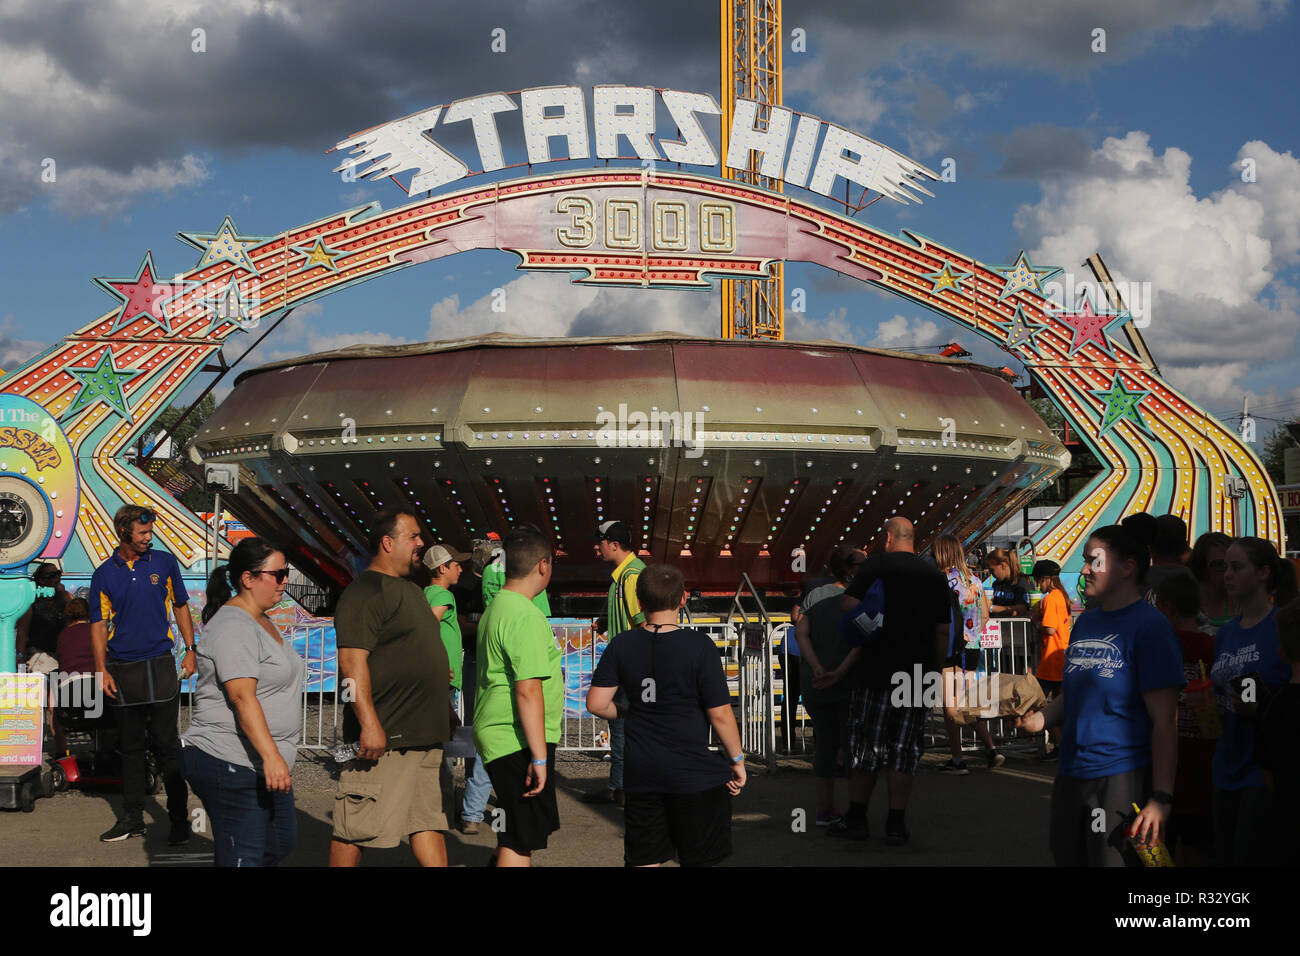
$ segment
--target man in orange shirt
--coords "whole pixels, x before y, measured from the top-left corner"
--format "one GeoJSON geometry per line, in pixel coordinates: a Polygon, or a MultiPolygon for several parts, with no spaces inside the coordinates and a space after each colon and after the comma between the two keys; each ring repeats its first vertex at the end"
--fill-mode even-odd
{"type": "MultiPolygon", "coordinates": [[[[1039,620],[1039,632],[1043,642],[1036,675],[1047,696],[1053,697],[1060,692],[1066,649],[1069,643],[1071,620],[1070,600],[1059,578],[1060,565],[1047,559],[1035,563],[1032,573],[1038,590],[1044,595],[1035,613],[1039,620]]],[[[1044,759],[1051,760],[1057,758],[1061,730],[1060,726],[1048,730],[1051,745],[1044,755],[1044,759]]]]}

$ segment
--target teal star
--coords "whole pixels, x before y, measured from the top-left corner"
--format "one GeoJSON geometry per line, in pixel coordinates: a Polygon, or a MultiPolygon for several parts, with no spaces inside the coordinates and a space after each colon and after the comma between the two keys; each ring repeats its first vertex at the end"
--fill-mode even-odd
{"type": "Polygon", "coordinates": [[[1007,328],[1007,335],[1002,346],[1009,351],[1022,346],[1036,355],[1040,354],[1035,341],[1036,336],[1046,329],[1046,325],[1032,321],[1025,314],[1018,304],[1007,328]]]}
{"type": "Polygon", "coordinates": [[[274,237],[262,236],[243,236],[239,234],[231,218],[227,215],[215,233],[177,233],[179,239],[204,252],[196,268],[202,269],[225,261],[244,269],[251,274],[257,274],[258,270],[254,267],[247,250],[274,237]]]}
{"type": "Polygon", "coordinates": [[[1098,435],[1103,435],[1122,420],[1128,420],[1150,433],[1151,429],[1141,413],[1140,404],[1151,391],[1139,389],[1130,390],[1125,387],[1117,374],[1108,390],[1090,390],[1091,394],[1106,401],[1106,406],[1102,414],[1101,425],[1098,435]]]}
{"type": "Polygon", "coordinates": [[[118,369],[114,363],[111,349],[106,347],[94,367],[68,367],[66,371],[81,382],[81,387],[73,403],[61,417],[66,419],[101,400],[128,421],[134,421],[122,388],[124,383],[138,373],[138,369],[118,369]]]}
{"type": "Polygon", "coordinates": [[[922,275],[933,282],[931,292],[937,292],[947,289],[952,289],[958,294],[966,294],[961,287],[961,281],[971,277],[973,273],[967,272],[954,271],[950,262],[945,260],[942,269],[936,272],[922,275]]]}
{"type": "Polygon", "coordinates": [[[1032,291],[1042,296],[1043,292],[1041,283],[1061,273],[1062,269],[1058,267],[1034,267],[1022,250],[1013,264],[990,266],[990,270],[1002,273],[1006,280],[1004,287],[999,297],[1001,301],[1019,292],[1032,291]]]}

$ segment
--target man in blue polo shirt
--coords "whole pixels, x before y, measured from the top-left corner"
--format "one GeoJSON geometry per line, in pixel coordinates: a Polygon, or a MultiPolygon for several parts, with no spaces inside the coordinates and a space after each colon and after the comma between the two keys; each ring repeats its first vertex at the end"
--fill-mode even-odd
{"type": "Polygon", "coordinates": [[[164,779],[170,822],[169,845],[183,845],[189,841],[188,791],[180,769],[180,745],[178,731],[179,686],[169,619],[173,612],[186,648],[182,664],[182,679],[195,673],[193,626],[179,564],[170,553],[151,550],[155,513],[136,505],[124,505],[113,517],[119,548],[93,573],[89,600],[95,665],[106,693],[114,703],[123,771],[123,815],[100,839],[108,843],[146,834],[143,819],[147,772],[146,739],[150,739],[164,779]]]}

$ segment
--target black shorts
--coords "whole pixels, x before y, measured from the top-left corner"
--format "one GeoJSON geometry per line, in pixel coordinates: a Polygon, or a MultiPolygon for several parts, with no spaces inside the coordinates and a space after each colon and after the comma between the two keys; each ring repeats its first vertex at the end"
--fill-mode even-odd
{"type": "MultiPolygon", "coordinates": [[[[549,835],[560,828],[555,787],[555,761],[556,745],[547,743],[547,779],[541,792],[531,797],[524,797],[526,776],[532,759],[530,751],[526,748],[487,763],[486,769],[497,798],[497,808],[501,815],[502,827],[497,834],[498,846],[505,847],[519,854],[526,854],[546,848],[549,835]]],[[[493,828],[498,828],[494,817],[493,828]]]]}
{"type": "Polygon", "coordinates": [[[969,671],[976,671],[980,669],[982,651],[978,648],[961,648],[943,662],[943,669],[958,668],[969,671]]]}
{"type": "Polygon", "coordinates": [[[1052,698],[1056,696],[1060,691],[1062,685],[1062,681],[1052,681],[1041,678],[1037,678],[1041,688],[1047,697],[1052,698]]]}
{"type": "Polygon", "coordinates": [[[649,793],[628,791],[625,795],[625,865],[644,866],[667,862],[676,856],[682,866],[712,866],[731,855],[731,795],[724,784],[710,789],[688,794],[649,793]]]}

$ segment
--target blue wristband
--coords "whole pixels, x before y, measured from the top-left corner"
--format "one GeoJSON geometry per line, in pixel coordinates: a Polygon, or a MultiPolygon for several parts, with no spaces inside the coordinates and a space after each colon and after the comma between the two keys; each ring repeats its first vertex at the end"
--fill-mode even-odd
{"type": "Polygon", "coordinates": [[[743,752],[740,755],[730,758],[731,764],[739,764],[743,762],[745,758],[743,752]]]}
{"type": "Polygon", "coordinates": [[[531,762],[533,766],[546,766],[549,760],[543,759],[541,760],[532,760],[531,762]]]}

